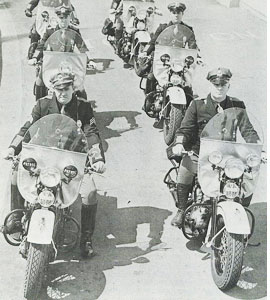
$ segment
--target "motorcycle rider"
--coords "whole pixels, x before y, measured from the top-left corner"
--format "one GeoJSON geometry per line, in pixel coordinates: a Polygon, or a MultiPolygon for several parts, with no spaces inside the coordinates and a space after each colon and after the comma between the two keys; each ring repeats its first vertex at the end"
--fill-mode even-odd
{"type": "MultiPolygon", "coordinates": [[[[171,21],[169,22],[170,23],[160,24],[148,45],[145,47],[143,52],[141,53],[140,57],[145,57],[151,55],[151,54],[155,49],[155,44],[158,37],[162,31],[163,31],[170,26],[175,24],[179,24],[183,25],[187,27],[191,30],[193,31],[193,28],[182,21],[183,20],[184,12],[186,10],[186,6],[184,3],[176,2],[175,2],[168,5],[168,10],[169,10],[171,14],[170,15],[171,21]]],[[[147,77],[145,93],[147,95],[154,90],[156,82],[156,80],[153,73],[153,65],[152,63],[151,70],[147,77]]],[[[193,99],[193,91],[191,86],[187,86],[183,88],[187,99],[187,107],[193,99]]],[[[201,58],[198,54],[198,60],[197,58],[198,63],[201,62],[201,58]]]]}
{"type": "MultiPolygon", "coordinates": [[[[36,49],[39,41],[41,37],[40,36],[36,29],[36,23],[35,21],[30,30],[29,36],[30,40],[30,46],[28,54],[28,59],[32,59],[36,49]]],[[[40,1],[41,0],[30,0],[25,10],[25,14],[27,17],[31,17],[33,16],[32,12],[38,5],[40,1]]],[[[72,23],[75,25],[79,25],[79,20],[78,20],[76,12],[74,7],[71,3],[72,12],[71,15],[72,23]]],[[[44,18],[48,18],[50,16],[46,15],[46,11],[44,11],[42,15],[44,18]]],[[[60,2],[59,5],[57,6],[60,6],[60,2]]]]}
{"type": "MultiPolygon", "coordinates": [[[[77,97],[74,92],[74,77],[73,73],[56,73],[50,80],[53,86],[54,93],[50,96],[47,96],[38,100],[32,111],[32,116],[30,120],[26,122],[12,141],[9,147],[3,155],[7,160],[10,156],[18,155],[21,150],[22,142],[24,135],[31,125],[41,118],[49,114],[64,114],[71,118],[80,125],[84,132],[90,149],[88,154],[89,158],[92,163],[91,168],[98,173],[103,173],[105,170],[105,161],[103,148],[93,112],[90,102],[82,98],[77,97]],[[94,150],[95,156],[91,156],[94,150]]],[[[93,253],[92,241],[91,239],[94,232],[97,207],[97,190],[93,179],[93,175],[85,174],[81,185],[80,194],[82,199],[81,216],[81,231],[80,250],[83,257],[91,256],[93,253]]],[[[11,209],[23,208],[24,201],[20,195],[16,184],[17,172],[14,172],[12,182],[12,190],[18,191],[16,196],[11,198],[11,209]]],[[[20,220],[22,216],[15,215],[11,223],[7,225],[6,232],[9,233],[20,231],[20,220]]]]}
{"type": "MultiPolygon", "coordinates": [[[[63,5],[56,8],[55,11],[57,18],[58,25],[54,28],[47,28],[43,36],[38,45],[37,49],[39,52],[37,56],[31,59],[29,63],[34,65],[43,58],[43,50],[46,42],[51,35],[55,32],[60,29],[70,29],[74,31],[74,38],[75,42],[73,46],[74,48],[75,44],[81,52],[86,54],[88,58],[88,66],[95,68],[95,63],[89,59],[90,55],[87,47],[82,38],[80,39],[76,38],[81,35],[79,29],[75,28],[74,26],[70,25],[71,15],[72,10],[70,6],[63,5]]],[[[36,80],[36,98],[38,99],[46,94],[46,88],[43,82],[42,75],[42,68],[40,68],[40,71],[36,80]]],[[[68,50],[66,45],[62,45],[59,47],[59,51],[73,52],[73,48],[69,46],[68,50]]],[[[86,92],[83,90],[80,95],[86,99],[87,97],[86,92]]]]}
{"type": "MultiPolygon", "coordinates": [[[[210,83],[210,92],[206,99],[193,100],[187,110],[180,127],[176,130],[175,140],[172,145],[168,148],[167,153],[169,158],[181,156],[183,150],[192,151],[198,154],[200,146],[200,135],[204,127],[213,116],[229,108],[236,107],[245,109],[245,103],[236,98],[228,96],[227,94],[230,87],[230,81],[232,74],[230,70],[226,68],[219,67],[212,70],[208,73],[207,78],[210,83]]],[[[191,189],[194,176],[197,172],[197,168],[198,160],[196,156],[183,156],[180,166],[177,178],[177,200],[176,204],[178,211],[170,223],[174,226],[181,227],[189,193],[191,189]]],[[[239,128],[242,135],[246,142],[251,142],[255,143],[260,140],[247,115],[245,114],[239,128]]],[[[244,199],[243,205],[248,206],[252,197],[252,195],[244,199]]]]}

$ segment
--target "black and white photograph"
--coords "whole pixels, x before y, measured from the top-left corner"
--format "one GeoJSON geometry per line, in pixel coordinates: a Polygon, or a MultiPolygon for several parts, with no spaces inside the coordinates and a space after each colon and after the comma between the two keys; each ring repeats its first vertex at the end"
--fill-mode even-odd
{"type": "Polygon", "coordinates": [[[0,280],[0,300],[47,300],[54,299],[77,300],[248,300],[267,299],[267,30],[267,0],[0,0],[0,280]]]}

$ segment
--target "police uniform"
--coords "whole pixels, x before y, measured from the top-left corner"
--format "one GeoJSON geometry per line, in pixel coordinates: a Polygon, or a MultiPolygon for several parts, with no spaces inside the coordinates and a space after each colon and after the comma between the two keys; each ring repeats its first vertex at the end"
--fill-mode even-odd
{"type": "MultiPolygon", "coordinates": [[[[208,122],[213,117],[218,113],[218,110],[223,110],[234,107],[246,109],[244,102],[236,98],[228,96],[221,102],[215,102],[211,97],[211,93],[204,99],[196,100],[192,101],[186,112],[180,128],[177,129],[174,144],[182,144],[185,150],[192,150],[196,153],[199,153],[200,145],[200,137],[201,133],[208,122]]],[[[177,200],[176,204],[178,211],[172,221],[172,225],[177,226],[181,226],[182,224],[183,213],[186,207],[188,196],[193,180],[194,176],[197,172],[197,156],[185,156],[182,160],[179,169],[177,180],[177,200]]],[[[216,68],[208,73],[207,78],[212,84],[223,85],[229,82],[232,75],[229,69],[223,68],[216,68]]],[[[244,114],[241,122],[239,125],[239,129],[244,139],[248,142],[257,142],[259,138],[248,118],[247,114],[244,114]]]]}

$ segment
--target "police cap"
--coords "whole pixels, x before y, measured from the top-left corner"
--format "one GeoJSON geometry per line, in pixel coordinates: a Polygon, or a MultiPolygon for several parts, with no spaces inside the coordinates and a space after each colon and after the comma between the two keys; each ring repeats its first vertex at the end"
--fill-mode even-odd
{"type": "Polygon", "coordinates": [[[70,85],[74,82],[74,77],[75,77],[73,73],[61,73],[61,72],[56,74],[51,77],[50,81],[52,84],[53,88],[62,89],[70,85]]]}
{"type": "Polygon", "coordinates": [[[231,71],[227,68],[218,67],[220,68],[216,68],[210,71],[209,72],[206,78],[208,80],[212,83],[217,84],[224,84],[228,82],[232,76],[232,75],[231,71]]]}
{"type": "Polygon", "coordinates": [[[186,5],[183,3],[178,2],[174,2],[170,4],[169,3],[168,8],[170,12],[174,12],[178,13],[180,12],[184,12],[186,8],[186,5]]]}
{"type": "Polygon", "coordinates": [[[55,9],[55,13],[59,16],[67,16],[71,14],[72,10],[73,9],[69,6],[64,5],[60,6],[55,9]]]}

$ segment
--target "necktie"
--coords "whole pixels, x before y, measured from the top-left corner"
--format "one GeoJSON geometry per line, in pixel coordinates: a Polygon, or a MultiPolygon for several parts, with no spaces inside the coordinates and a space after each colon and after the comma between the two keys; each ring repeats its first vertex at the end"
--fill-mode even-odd
{"type": "Polygon", "coordinates": [[[219,113],[222,113],[224,111],[220,104],[218,103],[216,107],[216,111],[219,113]]]}

